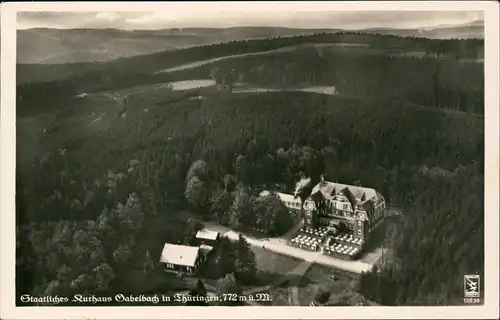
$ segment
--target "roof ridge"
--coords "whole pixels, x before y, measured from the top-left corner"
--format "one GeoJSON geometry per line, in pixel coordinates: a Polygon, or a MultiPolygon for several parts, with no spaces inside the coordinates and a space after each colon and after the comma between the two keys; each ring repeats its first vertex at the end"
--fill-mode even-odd
{"type": "MultiPolygon", "coordinates": [[[[324,181],[325,184],[329,184],[334,186],[334,190],[338,189],[337,188],[337,187],[341,187],[341,189],[348,188],[353,188],[363,190],[368,190],[372,191],[377,192],[374,188],[369,187],[352,185],[348,184],[340,183],[338,182],[324,181]]],[[[318,183],[321,184],[322,182],[318,183]]],[[[340,189],[339,191],[341,191],[340,189]]]]}

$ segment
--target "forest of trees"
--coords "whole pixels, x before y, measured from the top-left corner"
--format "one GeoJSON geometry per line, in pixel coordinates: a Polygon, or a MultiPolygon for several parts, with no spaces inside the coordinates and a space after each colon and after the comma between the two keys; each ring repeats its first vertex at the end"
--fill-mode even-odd
{"type": "MultiPolygon", "coordinates": [[[[232,95],[224,91],[196,101],[178,97],[164,102],[130,101],[127,118],[120,118],[104,129],[71,141],[63,147],[50,145],[50,139],[43,141],[46,152],[31,162],[18,158],[16,171],[17,271],[17,291],[30,293],[69,295],[74,292],[92,293],[150,291],[148,279],[156,273],[158,257],[165,242],[189,244],[201,224],[177,215],[182,210],[193,210],[200,216],[237,229],[254,228],[273,234],[282,234],[293,219],[274,195],[259,198],[259,192],[264,189],[290,192],[302,174],[316,180],[322,172],[330,180],[371,187],[381,192],[390,204],[401,208],[404,214],[387,235],[391,261],[380,269],[360,276],[359,291],[368,298],[385,305],[448,304],[460,291],[463,274],[483,273],[484,118],[482,114],[483,74],[480,65],[461,64],[453,56],[440,60],[438,69],[435,58],[401,58],[373,55],[331,53],[335,59],[307,59],[306,51],[300,51],[217,64],[220,70],[233,69],[238,79],[265,86],[336,85],[341,96],[329,96],[300,92],[282,92],[232,95]],[[257,77],[250,71],[263,65],[262,73],[257,77]],[[281,73],[287,62],[293,72],[281,73]]],[[[218,291],[240,291],[239,285],[254,274],[253,259],[244,248],[246,244],[240,241],[235,244],[223,244],[216,261],[222,263],[207,271],[220,268],[218,291]]],[[[254,40],[168,53],[174,58],[160,66],[232,53],[262,50],[303,42],[304,36],[284,39],[254,40]]],[[[49,84],[36,84],[18,89],[23,98],[20,115],[25,111],[41,112],[46,103],[64,104],[64,96],[80,85],[85,86],[93,82],[84,75],[77,80],[58,84],[56,90],[49,84]]],[[[365,35],[336,35],[339,41],[348,42],[348,36],[373,45],[403,45],[418,49],[435,40],[365,35]]],[[[470,56],[483,42],[451,40],[438,43],[457,45],[455,52],[470,56]]],[[[212,66],[161,76],[158,81],[181,79],[198,73],[210,78],[212,66]]],[[[323,43],[332,35],[316,35],[306,41],[323,43]]],[[[110,85],[138,65],[132,66],[126,71],[114,70],[117,74],[110,85]]],[[[134,75],[123,82],[142,80],[134,75]]],[[[204,292],[201,284],[191,289],[204,292]]],[[[56,135],[70,135],[62,129],[56,135]]],[[[102,82],[95,81],[96,91],[102,82]]]]}
{"type": "MultiPolygon", "coordinates": [[[[140,165],[137,160],[131,160],[127,171],[116,174],[109,171],[106,178],[102,180],[95,180],[95,186],[86,190],[84,202],[78,200],[79,194],[70,188],[54,192],[41,206],[37,217],[29,222],[18,223],[16,248],[17,292],[36,296],[57,295],[71,298],[74,294],[104,296],[112,296],[118,292],[126,294],[135,294],[175,289],[180,284],[174,283],[159,286],[153,282],[162,277],[162,268],[157,261],[160,247],[166,242],[194,245],[196,232],[203,228],[203,224],[190,218],[182,222],[171,221],[169,230],[165,233],[161,228],[159,237],[153,238],[153,243],[148,242],[157,223],[165,220],[158,216],[157,210],[160,206],[155,202],[150,189],[138,186],[135,171],[140,165]],[[132,189],[141,192],[140,196],[134,192],[126,196],[132,189]],[[117,203],[116,207],[110,209],[113,203],[117,203]],[[104,207],[99,214],[98,207],[104,207]]],[[[256,278],[256,264],[255,255],[246,240],[242,236],[234,243],[224,237],[220,240],[220,244],[202,272],[206,277],[220,280],[217,289],[225,293],[231,293],[242,285],[248,284],[256,278]],[[229,278],[234,280],[231,286],[227,283],[229,278]]],[[[199,281],[195,287],[191,289],[190,294],[194,295],[204,290],[204,285],[199,281]]],[[[221,304],[234,304],[230,300],[221,304]]]]}
{"type": "MultiPolygon", "coordinates": [[[[252,172],[251,163],[246,157],[239,155],[236,160],[234,170],[236,178],[229,174],[224,175],[222,181],[211,181],[208,164],[202,160],[195,161],[187,173],[185,195],[186,199],[190,206],[204,218],[214,220],[235,230],[255,229],[266,234],[275,236],[285,234],[294,224],[295,220],[286,207],[275,194],[263,196],[257,193],[270,184],[259,184],[259,181],[253,181],[251,176],[252,172]],[[248,185],[261,187],[252,190],[248,185]]],[[[304,162],[311,161],[311,155],[305,150],[302,155],[304,162]]],[[[252,141],[248,147],[250,148],[256,144],[252,141]]]]}
{"type": "MultiPolygon", "coordinates": [[[[386,271],[394,288],[404,288],[405,293],[393,298],[378,297],[373,286],[362,285],[361,289],[369,298],[388,304],[407,304],[422,301],[445,301],[442,295],[451,295],[459,288],[458,279],[467,271],[482,270],[483,228],[483,118],[391,102],[326,97],[305,93],[271,93],[259,95],[218,96],[202,101],[184,101],[155,108],[147,116],[127,118],[107,130],[67,146],[67,150],[49,153],[32,166],[19,166],[17,174],[17,213],[20,245],[18,271],[32,276],[33,290],[56,290],[63,279],[54,266],[70,259],[72,249],[87,245],[103,245],[103,271],[112,272],[119,279],[122,266],[143,268],[143,258],[132,264],[126,257],[139,257],[134,251],[157,258],[158,248],[135,246],[134,232],[138,232],[136,238],[147,237],[150,231],[132,231],[140,225],[116,226],[130,228],[126,239],[115,238],[123,233],[94,231],[102,219],[113,225],[114,217],[142,211],[149,228],[155,224],[153,216],[162,214],[174,219],[176,209],[190,206],[212,215],[222,223],[235,226],[245,222],[245,210],[252,207],[267,223],[269,215],[281,210],[275,198],[259,199],[251,190],[272,189],[278,185],[281,190],[290,192],[302,171],[312,177],[323,171],[328,179],[352,184],[356,181],[380,191],[390,203],[401,207],[406,215],[394,233],[393,247],[396,263],[386,271]],[[436,264],[453,264],[457,273],[429,271],[436,264]],[[96,242],[73,237],[72,229],[95,234],[96,242]],[[129,196],[140,201],[141,210],[127,210],[129,196]],[[29,232],[42,232],[39,240],[26,242],[29,232]],[[53,256],[46,267],[34,258],[44,256],[53,256]],[[47,224],[60,231],[52,233],[47,224]],[[211,192],[202,191],[209,183],[211,192]],[[268,210],[274,205],[279,210],[268,210]]],[[[82,255],[81,259],[91,259],[92,263],[77,263],[79,268],[97,268],[101,258],[82,255]]],[[[89,289],[106,287],[94,278],[82,277],[89,289]]],[[[92,269],[81,270],[76,268],[70,277],[88,274],[97,277],[92,269]]],[[[184,229],[176,227],[182,240],[184,229]]],[[[267,227],[254,220],[257,227],[267,227]]],[[[21,277],[26,284],[30,277],[21,277]]],[[[139,219],[133,215],[125,220],[139,219]]]]}
{"type": "MultiPolygon", "coordinates": [[[[96,179],[94,185],[87,188],[85,198],[78,199],[79,191],[75,181],[60,181],[69,188],[60,191],[52,188],[52,194],[39,195],[46,199],[37,205],[40,210],[33,212],[40,215],[29,222],[18,222],[17,227],[16,267],[18,276],[17,291],[38,296],[50,295],[69,296],[76,294],[102,294],[120,291],[131,292],[130,282],[125,281],[133,272],[138,281],[143,280],[156,266],[149,250],[142,245],[140,240],[147,228],[146,221],[154,213],[146,206],[140,205],[148,202],[142,198],[146,192],[139,195],[134,192],[129,193],[131,187],[139,192],[140,187],[134,188],[133,160],[127,174],[109,172],[104,180],[96,179]]],[[[19,201],[17,205],[21,207],[27,202],[19,201]]]]}
{"type": "Polygon", "coordinates": [[[249,86],[276,88],[291,88],[315,86],[334,86],[339,95],[350,97],[361,97],[375,99],[395,99],[426,106],[480,114],[484,113],[484,91],[483,64],[473,63],[464,63],[454,59],[439,59],[432,57],[423,58],[364,53],[361,49],[338,51],[331,49],[319,55],[315,48],[309,48],[287,53],[277,53],[267,55],[226,60],[201,67],[171,74],[162,75],[149,79],[148,82],[167,81],[177,81],[210,77],[223,87],[233,89],[239,82],[249,86]],[[215,77],[214,72],[220,76],[215,77]]]}
{"type": "Polygon", "coordinates": [[[409,197],[412,205],[405,206],[404,218],[393,226],[387,236],[386,245],[391,251],[386,258],[389,262],[380,270],[375,269],[360,278],[360,292],[369,299],[384,305],[447,305],[462,304],[463,286],[463,274],[478,274],[484,277],[484,222],[483,218],[484,206],[483,178],[463,166],[452,173],[445,173],[438,170],[425,169],[413,176],[408,184],[415,189],[409,197]]]}
{"type": "MultiPolygon", "coordinates": [[[[217,294],[220,298],[225,294],[234,294],[241,295],[243,286],[251,284],[255,281],[257,275],[256,260],[255,255],[246,239],[240,234],[238,241],[234,242],[225,237],[222,237],[220,243],[211,257],[199,270],[198,274],[208,279],[217,279],[213,294],[217,294]]],[[[208,291],[203,282],[199,279],[195,287],[190,290],[189,295],[193,296],[207,296],[208,291]]],[[[242,305],[240,301],[226,300],[222,300],[214,303],[224,306],[229,306],[242,305]]],[[[201,306],[210,304],[204,301],[193,301],[187,305],[196,305],[201,306]]]]}

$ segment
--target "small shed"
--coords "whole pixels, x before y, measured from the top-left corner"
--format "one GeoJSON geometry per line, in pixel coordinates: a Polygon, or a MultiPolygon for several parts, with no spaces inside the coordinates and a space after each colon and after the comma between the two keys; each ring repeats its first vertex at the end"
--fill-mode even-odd
{"type": "Polygon", "coordinates": [[[214,247],[216,246],[219,240],[220,236],[219,232],[210,230],[205,228],[203,229],[198,231],[196,235],[196,240],[198,245],[205,245],[209,246],[214,247]]]}

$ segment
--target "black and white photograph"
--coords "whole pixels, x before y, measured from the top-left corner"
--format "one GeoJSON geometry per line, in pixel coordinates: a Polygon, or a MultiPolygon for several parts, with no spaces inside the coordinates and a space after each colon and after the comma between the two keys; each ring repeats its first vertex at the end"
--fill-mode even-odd
{"type": "Polygon", "coordinates": [[[2,48],[13,54],[2,53],[2,168],[8,183],[2,184],[2,220],[2,232],[9,229],[13,241],[2,243],[2,281],[8,255],[13,310],[21,309],[32,318],[57,317],[83,306],[80,318],[116,318],[178,317],[168,309],[110,315],[115,307],[194,307],[200,319],[227,310],[219,318],[262,317],[273,309],[275,318],[350,318],[364,314],[380,317],[384,307],[456,307],[440,316],[498,318],[498,60],[498,35],[498,14],[487,28],[486,16],[499,8],[495,1],[475,8],[462,1],[452,11],[444,1],[441,6],[383,4],[347,2],[271,2],[178,2],[158,4],[96,3],[3,6],[2,18],[2,48]],[[497,38],[487,36],[490,29],[497,38]]]}

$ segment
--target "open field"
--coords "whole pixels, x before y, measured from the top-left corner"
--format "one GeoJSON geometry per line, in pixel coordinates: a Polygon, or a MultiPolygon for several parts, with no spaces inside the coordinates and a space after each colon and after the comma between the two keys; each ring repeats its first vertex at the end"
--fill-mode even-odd
{"type": "Polygon", "coordinates": [[[273,55],[281,53],[287,53],[299,50],[308,49],[330,48],[333,49],[335,45],[331,44],[313,43],[310,44],[306,43],[304,44],[288,46],[281,48],[271,50],[249,53],[231,55],[209,59],[194,62],[170,68],[156,71],[155,74],[171,73],[173,72],[196,68],[207,65],[213,64],[220,61],[238,59],[248,57],[257,57],[265,55],[273,55]]]}
{"type": "Polygon", "coordinates": [[[252,245],[251,250],[255,252],[258,272],[259,282],[264,285],[269,283],[281,276],[296,268],[301,262],[301,260],[291,257],[275,253],[271,251],[260,248],[252,245]]]}

